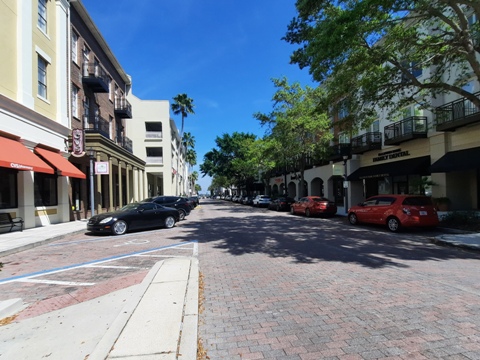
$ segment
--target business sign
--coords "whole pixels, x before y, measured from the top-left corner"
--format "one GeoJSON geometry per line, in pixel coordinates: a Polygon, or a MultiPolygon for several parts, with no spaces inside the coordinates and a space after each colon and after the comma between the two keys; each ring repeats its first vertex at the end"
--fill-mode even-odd
{"type": "Polygon", "coordinates": [[[71,154],[75,157],[81,157],[85,155],[84,146],[84,134],[83,129],[73,129],[72,132],[72,145],[71,154]]]}
{"type": "Polygon", "coordinates": [[[109,162],[95,162],[95,174],[98,175],[108,175],[109,173],[109,162]]]}
{"type": "Polygon", "coordinates": [[[378,156],[373,158],[373,162],[375,162],[393,159],[401,157],[410,156],[409,151],[403,151],[400,149],[396,149],[394,150],[383,152],[378,154],[378,156]]]}

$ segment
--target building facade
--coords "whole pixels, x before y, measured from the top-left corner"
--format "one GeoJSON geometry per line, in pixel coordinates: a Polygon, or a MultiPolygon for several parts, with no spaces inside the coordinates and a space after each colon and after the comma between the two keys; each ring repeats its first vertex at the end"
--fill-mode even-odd
{"type": "Polygon", "coordinates": [[[81,2],[72,0],[70,12],[69,59],[70,80],[69,89],[69,98],[72,132],[69,139],[71,154],[70,161],[88,176],[86,181],[78,180],[72,182],[70,192],[72,207],[72,219],[86,218],[90,216],[92,206],[95,213],[115,210],[132,201],[144,199],[146,186],[145,161],[134,155],[132,141],[127,132],[127,122],[132,121],[133,112],[132,107],[127,98],[131,88],[131,79],[125,72],[117,60],[81,2]]]}
{"type": "Polygon", "coordinates": [[[180,138],[178,130],[170,116],[170,103],[166,100],[142,100],[130,93],[128,99],[135,110],[134,118],[126,124],[127,130],[133,141],[133,152],[145,162],[145,169],[146,177],[145,181],[146,187],[145,191],[146,197],[161,195],[177,195],[185,193],[185,170],[185,152],[180,149],[180,138]]]}
{"type": "Polygon", "coordinates": [[[69,4],[67,0],[48,1],[44,0],[1,0],[0,5],[0,18],[2,33],[0,37],[0,46],[4,55],[0,59],[0,211],[22,217],[27,228],[69,221],[71,208],[68,192],[71,181],[85,179],[85,174],[67,161],[68,155],[67,141],[71,126],[68,105],[68,78],[67,73],[69,4]]]}

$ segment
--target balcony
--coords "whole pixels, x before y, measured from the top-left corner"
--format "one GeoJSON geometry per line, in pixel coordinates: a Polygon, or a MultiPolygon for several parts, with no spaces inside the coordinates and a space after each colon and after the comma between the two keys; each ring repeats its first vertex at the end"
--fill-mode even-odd
{"type": "Polygon", "coordinates": [[[109,93],[109,80],[106,72],[100,64],[96,63],[84,62],[82,69],[82,82],[87,86],[94,92],[103,93],[109,93]]]}
{"type": "Polygon", "coordinates": [[[149,164],[156,164],[160,165],[163,164],[163,157],[159,156],[147,156],[146,159],[146,163],[149,164]]]}
{"type": "Polygon", "coordinates": [[[162,131],[146,131],[145,136],[146,139],[154,139],[161,140],[163,136],[162,133],[162,131]]]}
{"type": "Polygon", "coordinates": [[[406,118],[398,122],[389,125],[384,128],[384,145],[397,145],[403,142],[419,138],[427,138],[427,117],[419,116],[411,116],[413,117],[406,118]]]}
{"type": "Polygon", "coordinates": [[[110,138],[109,123],[108,121],[99,116],[90,116],[86,114],[84,115],[83,116],[83,120],[85,133],[98,133],[102,135],[107,138],[110,138]]]}
{"type": "MultiPolygon", "coordinates": [[[[471,124],[480,122],[480,108],[467,99],[463,98],[446,104],[440,107],[436,108],[436,131],[454,131],[458,128],[471,124]]],[[[475,96],[480,99],[480,92],[476,92],[475,96]]]]}
{"type": "Polygon", "coordinates": [[[336,161],[343,160],[343,156],[350,156],[351,152],[351,144],[349,143],[340,143],[334,145],[330,147],[330,153],[327,158],[330,161],[336,161]]]}
{"type": "Polygon", "coordinates": [[[118,145],[129,152],[133,154],[133,144],[132,140],[125,136],[120,135],[116,137],[115,142],[118,145]]]}
{"type": "Polygon", "coordinates": [[[361,154],[371,150],[381,149],[382,145],[382,137],[381,132],[368,132],[361,135],[351,139],[351,154],[361,154]]]}
{"type": "Polygon", "coordinates": [[[132,108],[130,103],[123,97],[116,97],[115,100],[115,114],[122,118],[132,118],[132,108]]]}

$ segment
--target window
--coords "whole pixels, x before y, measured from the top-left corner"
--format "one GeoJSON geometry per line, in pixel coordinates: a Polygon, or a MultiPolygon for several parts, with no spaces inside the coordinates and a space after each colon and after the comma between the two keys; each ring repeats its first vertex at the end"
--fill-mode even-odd
{"type": "Polygon", "coordinates": [[[78,98],[79,88],[76,86],[72,84],[72,116],[78,118],[78,98]]]}
{"type": "MultiPolygon", "coordinates": [[[[86,46],[84,46],[83,51],[83,62],[88,65],[90,57],[90,49],[86,46]]],[[[87,72],[88,74],[88,70],[87,68],[87,72]]]]}
{"type": "Polygon", "coordinates": [[[78,63],[78,40],[79,38],[77,34],[73,31],[72,30],[71,47],[71,51],[72,61],[75,61],[73,62],[78,63]]]}
{"type": "Polygon", "coordinates": [[[372,124],[371,127],[371,131],[374,132],[379,132],[380,127],[379,126],[379,120],[375,120],[372,124]]]}
{"type": "Polygon", "coordinates": [[[341,134],[340,132],[338,136],[339,140],[339,143],[342,144],[349,144],[350,142],[350,138],[348,134],[349,133],[343,132],[341,134]]]}
{"type": "Polygon", "coordinates": [[[90,99],[87,97],[85,97],[83,105],[84,107],[84,128],[88,128],[90,127],[89,124],[90,118],[89,120],[90,114],[90,99]]]}
{"type": "Polygon", "coordinates": [[[57,176],[48,174],[39,173],[35,173],[34,178],[34,190],[35,206],[51,206],[58,205],[57,190],[57,176]]]}
{"type": "Polygon", "coordinates": [[[340,106],[338,110],[338,119],[340,120],[348,116],[349,114],[347,102],[343,101],[340,106]]]}
{"type": "Polygon", "coordinates": [[[0,168],[0,209],[17,208],[18,206],[17,179],[17,172],[6,168],[0,168]]]}
{"type": "Polygon", "coordinates": [[[47,33],[47,0],[38,0],[38,20],[37,24],[40,29],[45,33],[47,33]]]}
{"type": "Polygon", "coordinates": [[[163,155],[163,148],[161,147],[146,147],[147,157],[162,157],[163,155]]]}
{"type": "Polygon", "coordinates": [[[47,61],[40,56],[38,54],[38,95],[46,99],[47,99],[47,61]]]}

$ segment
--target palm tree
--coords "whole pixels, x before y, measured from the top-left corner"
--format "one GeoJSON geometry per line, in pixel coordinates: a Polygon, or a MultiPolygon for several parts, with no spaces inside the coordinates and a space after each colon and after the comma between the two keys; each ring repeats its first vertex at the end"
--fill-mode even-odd
{"type": "Polygon", "coordinates": [[[195,137],[190,134],[192,133],[188,132],[186,132],[183,134],[182,141],[183,145],[185,146],[186,150],[191,149],[195,147],[195,137]]]}
{"type": "Polygon", "coordinates": [[[193,108],[194,108],[193,99],[189,98],[186,94],[179,94],[173,98],[174,103],[171,104],[171,108],[174,114],[177,115],[181,114],[182,123],[181,124],[180,138],[183,138],[184,123],[184,119],[190,114],[195,114],[193,108]]]}
{"type": "MultiPolygon", "coordinates": [[[[193,99],[189,98],[186,94],[179,94],[173,98],[173,102],[171,105],[172,112],[176,115],[181,114],[182,123],[181,124],[180,138],[183,142],[184,120],[189,114],[194,114],[193,107],[194,109],[193,99]]],[[[177,196],[179,192],[178,185],[178,179],[174,182],[176,182],[176,190],[177,196]]],[[[179,155],[177,158],[177,171],[179,171],[179,155]]],[[[179,176],[178,172],[177,173],[177,177],[179,176]]]]}

